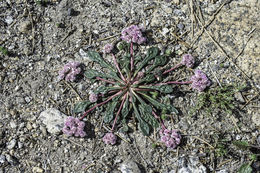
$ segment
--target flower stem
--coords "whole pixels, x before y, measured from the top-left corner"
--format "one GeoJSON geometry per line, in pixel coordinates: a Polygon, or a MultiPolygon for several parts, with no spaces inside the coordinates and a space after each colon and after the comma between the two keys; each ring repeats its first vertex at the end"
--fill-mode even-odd
{"type": "Polygon", "coordinates": [[[98,77],[95,78],[97,79],[108,83],[115,84],[115,82],[111,81],[98,77]]]}
{"type": "Polygon", "coordinates": [[[183,65],[180,63],[176,65],[172,68],[163,72],[163,74],[169,73],[170,72],[180,67],[181,66],[183,65]]]}
{"type": "Polygon", "coordinates": [[[163,129],[167,129],[166,128],[162,119],[153,111],[152,112],[152,113],[157,120],[158,118],[163,129]]]}
{"type": "Polygon", "coordinates": [[[126,80],[122,74],[118,64],[116,60],[116,58],[114,54],[112,54],[113,56],[113,60],[115,65],[117,69],[120,74],[122,80],[126,82],[126,80]]]}
{"type": "Polygon", "coordinates": [[[118,116],[122,109],[124,103],[126,99],[127,94],[127,92],[124,96],[120,106],[117,113],[115,118],[113,124],[111,131],[113,132],[115,126],[118,116]]]}
{"type": "Polygon", "coordinates": [[[193,82],[191,81],[180,82],[178,81],[168,81],[170,82],[166,82],[166,84],[181,84],[179,85],[187,84],[191,84],[193,82]]]}
{"type": "Polygon", "coordinates": [[[81,120],[90,112],[95,109],[95,108],[100,106],[106,103],[115,97],[121,94],[123,92],[121,91],[120,91],[115,94],[111,96],[106,100],[98,104],[97,104],[85,112],[80,119],[81,120]]]}
{"type": "Polygon", "coordinates": [[[131,66],[130,70],[133,71],[134,62],[133,51],[133,42],[131,42],[130,48],[131,62],[131,66]]]}

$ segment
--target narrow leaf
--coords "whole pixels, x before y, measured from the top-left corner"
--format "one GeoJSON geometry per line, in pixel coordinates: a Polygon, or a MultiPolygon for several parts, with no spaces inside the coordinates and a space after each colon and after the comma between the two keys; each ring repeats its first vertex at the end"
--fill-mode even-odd
{"type": "Polygon", "coordinates": [[[147,88],[157,90],[161,92],[162,93],[166,93],[166,94],[174,92],[173,91],[173,90],[172,86],[168,85],[162,85],[158,86],[140,86],[140,88],[147,88]]]}
{"type": "Polygon", "coordinates": [[[232,144],[233,144],[239,148],[241,149],[245,149],[244,150],[248,148],[249,146],[249,145],[247,141],[233,141],[232,144]]]}
{"type": "Polygon", "coordinates": [[[140,106],[139,104],[139,109],[143,119],[154,128],[158,128],[159,127],[159,123],[153,115],[152,112],[152,107],[146,104],[141,104],[140,106]]]}
{"type": "Polygon", "coordinates": [[[79,102],[74,105],[73,113],[74,112],[75,113],[79,113],[84,112],[87,107],[92,104],[90,101],[81,101],[83,102],[79,102]]]}
{"type": "Polygon", "coordinates": [[[137,66],[137,70],[135,71],[134,75],[135,77],[137,73],[145,66],[146,66],[149,61],[153,59],[158,55],[159,51],[160,50],[156,47],[153,47],[149,48],[146,56],[142,62],[137,66]]]}
{"type": "Polygon", "coordinates": [[[250,164],[251,163],[246,163],[244,164],[239,168],[238,173],[252,173],[253,170],[250,164]]]}
{"type": "Polygon", "coordinates": [[[176,108],[169,104],[163,104],[157,101],[149,96],[145,94],[141,93],[141,94],[145,96],[148,101],[153,104],[156,108],[160,109],[164,109],[164,108],[171,112],[173,112],[177,114],[178,112],[178,110],[176,108]]]}
{"type": "Polygon", "coordinates": [[[109,123],[111,120],[112,122],[112,120],[114,116],[114,111],[116,107],[117,103],[117,101],[113,101],[113,102],[108,104],[105,116],[104,117],[104,121],[105,123],[109,123]]]}
{"type": "Polygon", "coordinates": [[[148,70],[147,69],[146,73],[150,73],[153,69],[159,66],[162,66],[166,64],[167,62],[167,57],[163,55],[161,56],[159,56],[155,57],[155,59],[152,65],[153,66],[150,66],[148,70]]]}
{"type": "Polygon", "coordinates": [[[90,59],[95,62],[99,63],[102,67],[107,68],[113,71],[116,71],[111,64],[110,64],[103,59],[98,52],[92,51],[88,51],[88,53],[87,53],[90,59]]]}
{"type": "Polygon", "coordinates": [[[140,113],[139,113],[135,104],[134,102],[133,105],[133,106],[136,118],[137,118],[139,123],[139,127],[144,135],[147,136],[149,135],[150,131],[149,125],[141,118],[140,113]]]}
{"type": "Polygon", "coordinates": [[[124,120],[129,113],[129,106],[128,95],[127,97],[124,104],[121,112],[123,118],[124,120]]]}

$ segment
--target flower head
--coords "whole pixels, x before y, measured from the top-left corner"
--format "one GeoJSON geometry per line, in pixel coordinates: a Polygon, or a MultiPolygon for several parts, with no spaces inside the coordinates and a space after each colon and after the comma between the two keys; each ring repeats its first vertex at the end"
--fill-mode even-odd
{"type": "Polygon", "coordinates": [[[181,140],[181,138],[180,134],[177,134],[179,133],[175,130],[161,129],[160,132],[161,138],[161,142],[165,143],[165,145],[169,148],[174,148],[172,149],[176,148],[176,146],[180,144],[181,140]]]}
{"type": "Polygon", "coordinates": [[[75,118],[71,116],[69,116],[65,121],[63,129],[63,133],[64,133],[70,136],[75,135],[73,136],[80,137],[78,136],[82,137],[85,137],[86,135],[85,131],[84,130],[85,124],[82,120],[81,122],[78,118],[75,118]]]}
{"type": "Polygon", "coordinates": [[[196,89],[201,92],[202,91],[208,86],[210,86],[211,82],[210,81],[207,77],[206,74],[205,74],[200,70],[196,70],[195,73],[196,74],[192,76],[190,80],[192,81],[192,83],[191,87],[194,89],[196,89]]]}
{"type": "Polygon", "coordinates": [[[103,52],[106,53],[111,53],[112,49],[113,51],[114,45],[112,44],[106,44],[103,49],[103,52]]]}
{"type": "Polygon", "coordinates": [[[192,68],[194,65],[195,61],[192,55],[188,54],[184,54],[183,57],[182,62],[181,60],[181,64],[186,66],[190,68],[192,68]]]}
{"type": "Polygon", "coordinates": [[[122,34],[121,39],[127,42],[128,43],[132,42],[134,43],[141,44],[145,42],[146,40],[146,38],[142,36],[142,28],[137,26],[138,25],[132,25],[122,30],[122,34]]]}
{"type": "Polygon", "coordinates": [[[114,145],[116,143],[117,137],[111,132],[109,133],[107,133],[103,138],[103,140],[105,144],[109,144],[114,145]]]}
{"type": "Polygon", "coordinates": [[[64,77],[66,81],[71,81],[71,82],[75,81],[77,75],[80,74],[81,70],[81,68],[79,67],[81,63],[77,62],[70,62],[66,64],[63,68],[63,69],[59,71],[59,79],[64,79],[64,77]]]}
{"type": "Polygon", "coordinates": [[[93,92],[91,92],[89,96],[89,101],[93,103],[97,101],[98,97],[98,95],[93,92]]]}

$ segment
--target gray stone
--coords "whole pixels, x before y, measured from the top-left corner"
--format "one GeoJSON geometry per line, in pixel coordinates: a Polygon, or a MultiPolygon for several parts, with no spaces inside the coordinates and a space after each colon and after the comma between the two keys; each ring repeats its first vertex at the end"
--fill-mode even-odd
{"type": "Polygon", "coordinates": [[[244,103],[245,103],[245,101],[241,93],[242,92],[236,92],[234,95],[234,96],[239,102],[244,103]]]}
{"type": "Polygon", "coordinates": [[[257,113],[253,113],[252,118],[253,123],[257,126],[260,126],[260,115],[257,113]]]}
{"type": "Polygon", "coordinates": [[[6,157],[4,155],[0,155],[0,164],[4,164],[2,163],[6,162],[6,157]]]}
{"type": "Polygon", "coordinates": [[[8,143],[7,148],[8,149],[10,150],[14,148],[16,144],[16,139],[13,139],[8,143]]]}
{"type": "MultiPolygon", "coordinates": [[[[198,157],[194,156],[192,158],[192,156],[190,157],[181,157],[178,161],[179,166],[178,167],[178,173],[206,173],[207,171],[206,167],[200,162],[198,157]]],[[[173,172],[176,170],[173,170],[169,172],[173,172]]]]}
{"type": "Polygon", "coordinates": [[[134,161],[130,160],[127,160],[123,162],[120,167],[120,171],[123,173],[141,173],[141,172],[138,166],[134,161]]]}
{"type": "Polygon", "coordinates": [[[5,21],[9,26],[13,21],[13,20],[12,16],[7,16],[5,20],[5,21]]]}
{"type": "Polygon", "coordinates": [[[41,113],[39,117],[40,121],[41,119],[44,125],[45,124],[47,128],[47,131],[52,134],[56,134],[60,133],[63,127],[66,116],[66,115],[62,113],[58,110],[53,108],[51,108],[41,112],[41,113]]]}
{"type": "Polygon", "coordinates": [[[31,28],[31,22],[28,20],[23,22],[19,25],[19,28],[18,28],[20,32],[25,33],[27,33],[31,28]]]}

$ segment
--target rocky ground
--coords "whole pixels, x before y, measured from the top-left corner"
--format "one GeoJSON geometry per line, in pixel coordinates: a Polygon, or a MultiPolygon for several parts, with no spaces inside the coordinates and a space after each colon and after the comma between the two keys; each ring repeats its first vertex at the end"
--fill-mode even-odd
{"type": "Polygon", "coordinates": [[[259,44],[260,40],[259,15],[260,2],[256,0],[195,0],[191,1],[169,0],[50,0],[43,1],[23,0],[2,0],[0,4],[0,98],[0,172],[8,172],[12,173],[29,172],[37,173],[46,172],[54,173],[93,172],[164,172],[216,172],[220,173],[237,172],[243,164],[250,163],[254,173],[260,170],[260,162],[249,158],[254,153],[259,159],[260,136],[259,132],[260,122],[259,100],[260,78],[260,51],[259,44]],[[100,51],[105,44],[118,41],[120,37],[121,30],[132,24],[139,24],[145,28],[148,39],[147,44],[140,47],[145,49],[151,46],[157,46],[163,50],[168,49],[176,53],[176,58],[171,59],[171,63],[176,64],[183,53],[190,53],[197,58],[197,69],[203,69],[214,83],[210,88],[220,88],[226,85],[239,86],[246,86],[241,90],[233,95],[235,108],[230,114],[221,109],[211,109],[209,114],[204,110],[191,111],[198,103],[199,93],[186,86],[179,88],[182,92],[172,96],[172,102],[180,111],[181,115],[174,115],[173,119],[166,122],[168,127],[180,130],[183,139],[181,145],[176,149],[170,150],[162,145],[154,147],[154,142],[159,139],[157,131],[149,137],[144,137],[138,129],[133,128],[132,132],[121,135],[124,140],[119,140],[115,146],[105,145],[101,140],[106,132],[99,111],[93,112],[90,118],[86,120],[88,137],[84,138],[69,137],[61,133],[62,125],[65,117],[72,115],[73,104],[82,99],[86,99],[91,89],[96,88],[85,79],[75,84],[57,80],[58,72],[68,61],[78,61],[84,63],[86,67],[92,67],[96,65],[90,61],[86,54],[89,49],[100,51]],[[235,141],[245,141],[256,147],[248,147],[243,150],[231,143],[235,141]]]}

